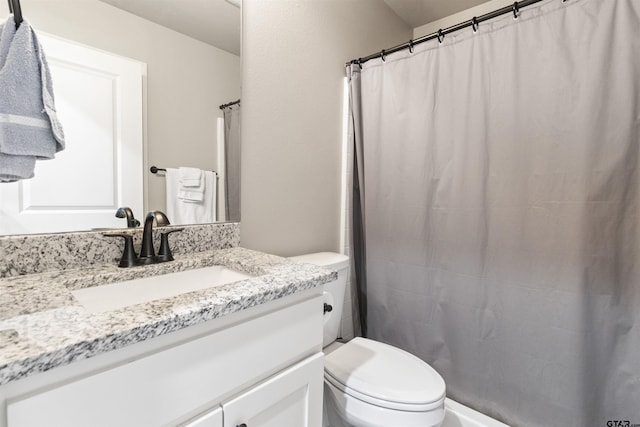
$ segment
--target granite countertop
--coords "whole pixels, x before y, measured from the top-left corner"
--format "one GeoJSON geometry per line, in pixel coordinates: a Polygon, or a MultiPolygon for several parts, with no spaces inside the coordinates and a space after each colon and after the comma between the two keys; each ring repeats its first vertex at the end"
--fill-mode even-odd
{"type": "Polygon", "coordinates": [[[82,269],[36,274],[0,279],[0,385],[132,344],[246,309],[254,306],[321,285],[338,277],[337,273],[312,265],[293,262],[280,257],[238,247],[178,256],[174,262],[124,269],[111,264],[82,269]],[[101,313],[90,313],[76,301],[71,292],[82,288],[204,267],[222,265],[255,277],[237,282],[101,313]]]}

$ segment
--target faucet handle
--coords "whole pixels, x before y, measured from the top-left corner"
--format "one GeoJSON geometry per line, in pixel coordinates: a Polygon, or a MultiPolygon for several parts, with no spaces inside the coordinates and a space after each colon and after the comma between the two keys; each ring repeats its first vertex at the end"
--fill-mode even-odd
{"type": "Polygon", "coordinates": [[[184,230],[184,228],[177,228],[171,230],[165,231],[161,233],[161,241],[158,256],[160,258],[161,262],[166,261],[172,261],[174,258],[171,251],[168,238],[169,234],[174,232],[178,232],[184,230]]]}
{"type": "Polygon", "coordinates": [[[140,265],[140,261],[135,252],[133,244],[133,236],[128,234],[120,233],[105,233],[104,236],[109,237],[122,237],[124,240],[124,248],[122,256],[118,265],[119,267],[124,268],[136,266],[140,265]]]}

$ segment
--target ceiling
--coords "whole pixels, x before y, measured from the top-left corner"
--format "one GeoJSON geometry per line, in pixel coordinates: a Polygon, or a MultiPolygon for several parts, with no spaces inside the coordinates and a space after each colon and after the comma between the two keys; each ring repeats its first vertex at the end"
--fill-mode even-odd
{"type": "Polygon", "coordinates": [[[240,9],[225,0],[110,0],[100,0],[116,7],[148,20],[237,55],[240,55],[240,28],[241,22],[240,9]]]}
{"type": "MultiPolygon", "coordinates": [[[[239,7],[230,3],[238,3],[238,0],[100,0],[148,20],[237,55],[240,55],[240,30],[241,20],[239,7]]],[[[391,9],[413,29],[420,26],[485,2],[488,0],[383,0],[391,9]]]]}
{"type": "Polygon", "coordinates": [[[415,28],[423,25],[486,2],[488,0],[383,0],[387,5],[412,28],[415,28]]]}

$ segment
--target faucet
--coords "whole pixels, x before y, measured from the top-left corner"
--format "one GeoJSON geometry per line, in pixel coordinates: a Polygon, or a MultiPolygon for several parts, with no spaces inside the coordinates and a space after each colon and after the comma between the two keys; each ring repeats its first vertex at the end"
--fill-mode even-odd
{"type": "Polygon", "coordinates": [[[126,216],[127,222],[127,227],[130,228],[135,228],[139,226],[140,222],[136,219],[135,218],[132,210],[128,207],[119,207],[115,215],[118,218],[125,218],[126,216]]]}
{"type": "MultiPolygon", "coordinates": [[[[119,237],[123,238],[125,244],[122,257],[119,263],[119,267],[130,267],[171,261],[174,259],[169,245],[169,234],[184,230],[184,228],[174,228],[170,230],[166,230],[161,233],[161,243],[158,255],[156,256],[153,243],[153,223],[155,220],[158,226],[170,225],[168,218],[163,212],[157,211],[151,211],[146,215],[143,233],[142,246],[139,257],[136,253],[133,244],[133,234],[124,233],[107,233],[103,236],[110,237],[119,237]]],[[[131,212],[130,208],[122,208],[122,215],[126,215],[127,209],[131,212]]]]}
{"type": "Polygon", "coordinates": [[[171,225],[166,215],[160,211],[152,211],[146,214],[144,225],[141,251],[139,257],[141,263],[146,264],[157,262],[153,243],[153,222],[156,221],[158,226],[162,226],[171,225]]]}

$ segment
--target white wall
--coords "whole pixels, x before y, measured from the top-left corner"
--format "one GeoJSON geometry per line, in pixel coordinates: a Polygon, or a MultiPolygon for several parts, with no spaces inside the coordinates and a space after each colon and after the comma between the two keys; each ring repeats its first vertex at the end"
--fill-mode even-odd
{"type": "Polygon", "coordinates": [[[492,0],[487,2],[460,12],[426,24],[419,27],[414,28],[413,33],[413,38],[417,38],[423,36],[436,32],[440,29],[443,29],[471,19],[475,16],[480,16],[506,6],[512,5],[514,1],[504,0],[492,0]]]}
{"type": "MultiPolygon", "coordinates": [[[[148,63],[147,90],[147,126],[148,156],[145,168],[145,177],[148,181],[148,208],[165,210],[164,178],[148,174],[148,166],[155,165],[161,167],[190,166],[213,170],[216,166],[216,118],[222,116],[219,105],[240,98],[241,77],[239,57],[96,0],[30,0],[22,2],[23,15],[37,31],[42,31],[100,49],[148,63]]],[[[0,0],[0,18],[8,15],[7,2],[0,0]]],[[[144,212],[135,212],[136,216],[142,217],[144,212]]]]}
{"type": "Polygon", "coordinates": [[[342,127],[342,99],[345,62],[406,41],[411,37],[411,29],[380,0],[243,0],[243,19],[242,202],[241,246],[286,256],[319,251],[339,251],[340,219],[340,174],[342,127]]]}

